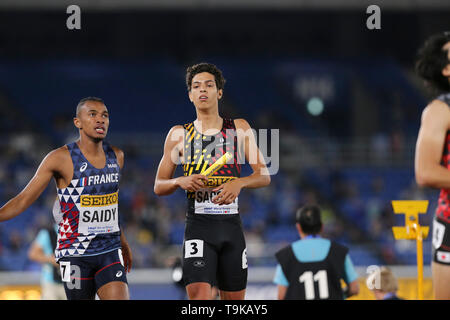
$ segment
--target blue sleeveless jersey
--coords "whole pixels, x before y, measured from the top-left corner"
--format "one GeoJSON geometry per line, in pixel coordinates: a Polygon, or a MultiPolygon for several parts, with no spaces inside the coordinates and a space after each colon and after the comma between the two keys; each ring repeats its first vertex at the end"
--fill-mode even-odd
{"type": "Polygon", "coordinates": [[[55,254],[56,259],[66,256],[89,256],[104,253],[121,247],[118,204],[118,197],[120,174],[120,168],[113,150],[107,143],[103,142],[103,148],[106,158],[105,168],[98,169],[91,165],[84,156],[75,142],[67,145],[72,159],[74,171],[70,184],[65,188],[61,189],[57,188],[60,205],[60,211],[53,215],[58,226],[58,239],[55,254]]]}

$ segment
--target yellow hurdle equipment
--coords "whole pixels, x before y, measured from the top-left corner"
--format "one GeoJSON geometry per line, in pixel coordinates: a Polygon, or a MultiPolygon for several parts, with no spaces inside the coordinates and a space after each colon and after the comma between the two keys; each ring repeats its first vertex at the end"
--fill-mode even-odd
{"type": "Polygon", "coordinates": [[[419,223],[419,214],[423,214],[427,212],[428,205],[428,201],[392,201],[393,210],[395,214],[405,214],[405,226],[399,227],[392,227],[395,240],[403,239],[412,240],[416,240],[417,258],[418,277],[417,281],[418,285],[418,299],[422,301],[424,296],[423,277],[423,241],[428,235],[429,231],[429,227],[421,226],[419,223]]]}

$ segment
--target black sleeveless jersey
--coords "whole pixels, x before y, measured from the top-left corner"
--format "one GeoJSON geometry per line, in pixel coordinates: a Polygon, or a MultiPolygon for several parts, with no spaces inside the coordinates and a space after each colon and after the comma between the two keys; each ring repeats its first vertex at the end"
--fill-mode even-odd
{"type": "Polygon", "coordinates": [[[216,135],[205,135],[197,131],[193,122],[184,125],[184,130],[183,170],[185,176],[202,173],[228,151],[233,157],[224,166],[210,177],[207,184],[204,188],[195,192],[186,192],[188,200],[188,214],[192,214],[225,215],[238,213],[238,198],[236,198],[232,204],[226,205],[216,205],[210,201],[217,193],[212,190],[218,186],[229,181],[240,177],[241,169],[236,128],[233,119],[223,119],[222,129],[216,135]]]}
{"type": "Polygon", "coordinates": [[[343,293],[340,280],[343,278],[345,270],[345,258],[348,252],[347,248],[335,242],[331,241],[331,245],[327,256],[324,260],[312,262],[300,262],[296,258],[291,245],[287,246],[276,253],[276,257],[289,284],[285,297],[286,300],[340,300],[344,299],[343,293]]]}

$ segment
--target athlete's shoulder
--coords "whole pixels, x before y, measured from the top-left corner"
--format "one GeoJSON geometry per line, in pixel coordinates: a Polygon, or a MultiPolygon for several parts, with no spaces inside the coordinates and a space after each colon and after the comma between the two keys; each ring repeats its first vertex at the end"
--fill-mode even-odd
{"type": "Polygon", "coordinates": [[[123,150],[115,146],[111,145],[110,146],[114,153],[116,157],[118,163],[121,169],[123,167],[124,159],[124,154],[123,150]]]}
{"type": "Polygon", "coordinates": [[[187,123],[183,125],[175,125],[171,127],[168,134],[170,134],[174,132],[175,131],[182,130],[191,124],[192,123],[187,123]]]}
{"type": "Polygon", "coordinates": [[[41,170],[49,170],[55,172],[63,170],[68,164],[72,164],[70,153],[68,150],[67,146],[63,146],[50,151],[44,158],[40,166],[41,170]]]}
{"type": "Polygon", "coordinates": [[[56,161],[54,162],[63,161],[70,159],[70,153],[68,148],[67,145],[64,145],[49,152],[46,157],[49,161],[56,161]]]}
{"type": "Polygon", "coordinates": [[[123,150],[115,146],[111,145],[110,146],[112,150],[113,150],[116,155],[117,158],[122,158],[124,157],[124,153],[123,150]]]}
{"type": "Polygon", "coordinates": [[[442,100],[440,99],[434,99],[426,106],[423,112],[442,112],[450,114],[450,109],[448,104],[442,100]]]}
{"type": "Polygon", "coordinates": [[[422,113],[422,121],[431,120],[433,121],[438,119],[445,120],[450,120],[450,109],[448,104],[443,101],[438,99],[434,99],[425,107],[422,113]]]}
{"type": "Polygon", "coordinates": [[[237,129],[242,129],[246,130],[251,128],[251,127],[247,120],[243,118],[237,118],[233,120],[237,129]]]}
{"type": "Polygon", "coordinates": [[[166,140],[168,142],[172,141],[173,142],[179,142],[184,136],[184,132],[186,128],[186,125],[174,125],[169,131],[167,135],[166,140]]]}

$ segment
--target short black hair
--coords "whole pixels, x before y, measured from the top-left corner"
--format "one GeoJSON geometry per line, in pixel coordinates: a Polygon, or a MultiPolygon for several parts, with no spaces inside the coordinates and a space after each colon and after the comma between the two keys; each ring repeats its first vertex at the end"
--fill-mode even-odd
{"type": "Polygon", "coordinates": [[[443,49],[446,43],[450,41],[450,31],[434,34],[426,40],[423,46],[419,49],[415,65],[415,71],[421,78],[425,80],[425,84],[433,91],[438,92],[446,92],[450,91],[450,87],[449,78],[442,75],[442,71],[450,62],[448,56],[448,50],[443,49]]]}
{"type": "Polygon", "coordinates": [[[302,231],[306,234],[311,235],[319,234],[322,228],[321,213],[320,208],[316,205],[307,205],[298,209],[296,213],[296,222],[300,224],[302,231]]]}
{"type": "Polygon", "coordinates": [[[191,66],[187,68],[186,73],[186,84],[188,91],[191,91],[192,84],[192,80],[196,74],[202,73],[203,72],[207,72],[211,74],[215,77],[216,86],[218,90],[223,89],[226,81],[224,77],[223,76],[222,71],[213,64],[204,62],[203,62],[191,66]]]}
{"type": "Polygon", "coordinates": [[[76,116],[78,117],[81,107],[88,101],[92,101],[99,102],[105,105],[104,100],[98,97],[90,96],[91,97],[86,97],[80,100],[78,104],[77,103],[76,112],[76,116]]]}

